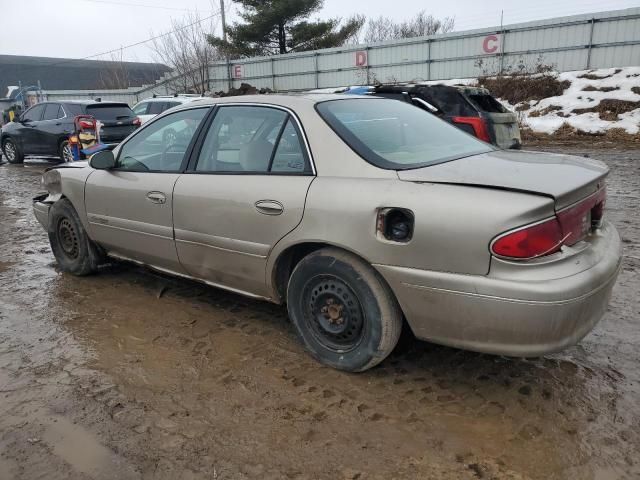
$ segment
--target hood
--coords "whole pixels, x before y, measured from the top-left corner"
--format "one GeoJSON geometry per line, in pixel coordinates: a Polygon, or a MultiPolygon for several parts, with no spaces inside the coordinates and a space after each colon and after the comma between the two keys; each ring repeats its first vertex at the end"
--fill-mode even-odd
{"type": "Polygon", "coordinates": [[[593,193],[599,189],[609,171],[604,163],[590,159],[567,155],[522,151],[493,151],[486,153],[417,169],[398,171],[399,178],[404,181],[468,185],[526,192],[549,196],[555,199],[557,209],[563,208],[593,193]]]}

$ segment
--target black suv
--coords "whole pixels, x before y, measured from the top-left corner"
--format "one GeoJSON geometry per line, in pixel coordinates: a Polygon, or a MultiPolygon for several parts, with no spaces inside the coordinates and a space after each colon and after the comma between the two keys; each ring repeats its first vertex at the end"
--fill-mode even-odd
{"type": "Polygon", "coordinates": [[[446,121],[484,141],[506,149],[521,149],[521,137],[516,114],[508,110],[493,97],[487,89],[479,87],[415,84],[413,85],[382,85],[374,87],[363,93],[395,99],[411,103],[438,116],[446,121]]]}
{"type": "Polygon", "coordinates": [[[77,115],[91,115],[101,123],[100,138],[102,143],[118,143],[139,127],[140,121],[126,103],[103,102],[97,101],[59,101],[40,103],[31,107],[15,120],[3,126],[0,135],[0,144],[7,161],[11,163],[22,163],[25,156],[52,156],[57,157],[64,161],[73,161],[73,156],[68,145],[68,137],[75,132],[74,119],[77,115]]]}

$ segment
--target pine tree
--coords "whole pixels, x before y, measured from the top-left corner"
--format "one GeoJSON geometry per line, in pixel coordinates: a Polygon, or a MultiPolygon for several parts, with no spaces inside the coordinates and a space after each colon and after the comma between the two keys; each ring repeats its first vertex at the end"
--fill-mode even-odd
{"type": "Polygon", "coordinates": [[[314,21],[305,20],[323,7],[323,0],[233,0],[242,6],[243,10],[240,14],[243,23],[237,22],[227,28],[228,41],[212,36],[208,37],[209,42],[231,57],[261,56],[303,51],[340,46],[356,36],[366,20],[361,16],[351,17],[344,23],[338,18],[314,21]]]}

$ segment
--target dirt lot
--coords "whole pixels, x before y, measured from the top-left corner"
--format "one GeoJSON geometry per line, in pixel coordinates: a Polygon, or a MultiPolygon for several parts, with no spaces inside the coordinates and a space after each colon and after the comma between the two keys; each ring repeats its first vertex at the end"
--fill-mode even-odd
{"type": "Polygon", "coordinates": [[[640,326],[640,151],[598,150],[589,153],[610,165],[608,216],[618,226],[625,243],[624,267],[614,292],[610,311],[596,329],[579,345],[561,354],[534,359],[511,359],[477,354],[418,342],[407,336],[387,362],[364,374],[350,375],[319,366],[304,353],[287,321],[284,309],[185,281],[173,280],[133,266],[115,265],[92,277],[76,278],[57,271],[45,234],[31,213],[30,199],[38,190],[43,163],[0,167],[0,479],[205,479],[603,479],[640,478],[640,326]]]}

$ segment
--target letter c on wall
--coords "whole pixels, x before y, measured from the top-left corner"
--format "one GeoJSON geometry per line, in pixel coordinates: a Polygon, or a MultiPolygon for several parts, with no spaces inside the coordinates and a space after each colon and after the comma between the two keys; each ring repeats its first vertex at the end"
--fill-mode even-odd
{"type": "Polygon", "coordinates": [[[499,38],[496,34],[492,34],[485,37],[483,41],[483,52],[489,54],[494,53],[498,50],[499,42],[499,38]]]}

